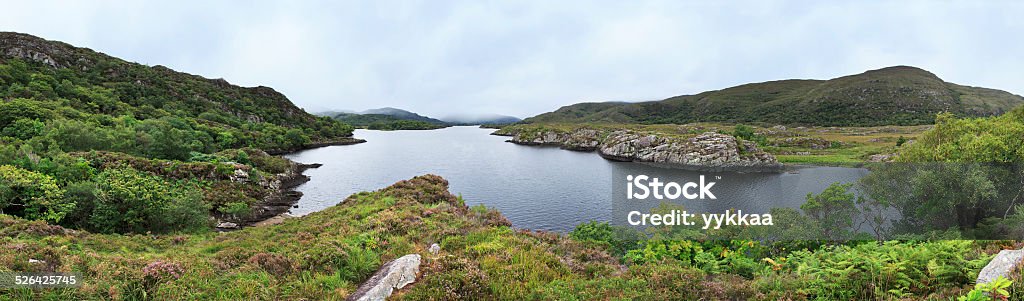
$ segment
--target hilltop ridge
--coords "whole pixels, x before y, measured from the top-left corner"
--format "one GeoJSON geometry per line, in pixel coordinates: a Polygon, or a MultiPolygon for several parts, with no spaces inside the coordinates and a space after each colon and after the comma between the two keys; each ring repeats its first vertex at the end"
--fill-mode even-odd
{"type": "Polygon", "coordinates": [[[527,118],[525,123],[585,122],[642,123],[646,124],[669,123],[715,122],[789,124],[836,126],[918,125],[934,123],[934,115],[944,111],[967,117],[1000,115],[1023,103],[1024,97],[999,90],[966,86],[946,82],[927,70],[910,66],[893,66],[827,80],[797,79],[780,80],[747,84],[690,95],[681,95],[658,101],[631,103],[580,103],[562,107],[555,111],[527,118]]]}

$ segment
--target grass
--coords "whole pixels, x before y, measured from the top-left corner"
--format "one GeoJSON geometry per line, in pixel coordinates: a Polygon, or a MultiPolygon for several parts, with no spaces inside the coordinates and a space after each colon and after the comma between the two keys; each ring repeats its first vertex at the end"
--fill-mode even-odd
{"type": "MultiPolygon", "coordinates": [[[[571,239],[563,234],[515,230],[500,213],[481,207],[468,208],[460,198],[448,193],[446,180],[430,174],[397,183],[380,191],[356,193],[337,206],[271,226],[247,228],[236,232],[180,235],[107,235],[68,230],[41,222],[0,215],[0,271],[50,271],[82,273],[85,283],[77,289],[0,290],[0,300],[12,299],[141,300],[342,300],[384,263],[411,252],[424,256],[418,281],[392,296],[395,300],[551,300],[709,299],[714,300],[828,300],[830,283],[836,282],[864,296],[879,296],[869,291],[856,291],[865,286],[893,285],[891,278],[867,278],[853,274],[860,283],[818,279],[814,274],[849,265],[850,259],[899,252],[916,254],[913,264],[896,262],[914,267],[953,255],[979,259],[997,250],[984,249],[991,244],[965,242],[912,244],[890,243],[883,246],[825,248],[770,255],[781,265],[769,264],[757,255],[745,261],[755,272],[744,277],[717,269],[708,271],[669,257],[649,262],[623,263],[606,245],[571,239]],[[180,275],[154,272],[153,266],[182,270],[180,275]],[[442,246],[438,255],[425,251],[433,242],[442,246]],[[29,264],[28,259],[44,260],[47,264],[29,264]]],[[[913,287],[903,299],[912,300],[955,295],[971,284],[959,280],[913,287]]],[[[721,265],[739,259],[742,253],[708,249],[711,254],[721,254],[721,265]]],[[[975,273],[976,267],[964,267],[963,274],[975,273]]]]}

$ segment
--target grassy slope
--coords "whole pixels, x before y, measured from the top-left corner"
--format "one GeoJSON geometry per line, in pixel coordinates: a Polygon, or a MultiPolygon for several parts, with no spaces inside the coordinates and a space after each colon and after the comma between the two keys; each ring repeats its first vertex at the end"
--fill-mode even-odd
{"type": "MultiPolygon", "coordinates": [[[[299,218],[290,219],[281,224],[226,233],[157,236],[92,234],[0,215],[0,270],[82,272],[85,284],[79,289],[25,290],[0,290],[0,299],[134,299],[275,300],[286,299],[341,300],[386,261],[414,252],[424,256],[420,279],[410,287],[397,292],[396,299],[570,300],[651,298],[689,300],[700,298],[758,300],[836,298],[835,289],[861,291],[864,297],[876,294],[864,287],[895,288],[905,281],[927,284],[939,268],[949,279],[923,286],[913,285],[899,289],[910,299],[951,295],[970,285],[966,280],[978,267],[965,265],[948,272],[948,264],[964,264],[964,258],[988,258],[972,242],[959,242],[846,246],[772,255],[773,262],[752,258],[754,277],[719,272],[706,272],[686,263],[667,258],[653,262],[623,265],[601,245],[575,241],[558,234],[515,231],[499,213],[479,207],[469,208],[446,190],[446,180],[427,174],[378,191],[354,194],[337,206],[299,218]],[[900,265],[909,278],[871,276],[873,267],[864,263],[851,265],[853,259],[872,257],[875,265],[900,265]],[[834,283],[816,274],[831,269],[853,271],[848,282],[834,283]],[[431,243],[439,243],[443,249],[437,256],[425,251],[431,243]],[[29,259],[45,260],[46,264],[30,264],[29,259]]],[[[743,254],[726,248],[708,254],[743,254]]]]}
{"type": "Polygon", "coordinates": [[[727,122],[758,122],[776,124],[796,124],[830,126],[914,125],[931,123],[936,113],[947,111],[966,116],[984,116],[1001,114],[1024,102],[1024,98],[1003,91],[963,86],[945,82],[929,72],[913,67],[898,66],[827,80],[783,80],[749,84],[692,95],[677,96],[660,101],[637,103],[583,103],[563,107],[555,111],[528,118],[526,122],[687,123],[704,121],[727,122]]]}
{"type": "Polygon", "coordinates": [[[283,224],[220,234],[152,236],[103,235],[68,231],[40,222],[31,222],[0,215],[0,270],[49,270],[82,272],[86,281],[81,289],[38,291],[0,291],[4,295],[18,299],[43,296],[79,299],[133,299],[144,295],[157,299],[215,299],[219,300],[276,299],[342,299],[382,263],[408,253],[420,253],[427,259],[423,271],[431,276],[419,283],[465,281],[467,286],[450,291],[424,284],[406,292],[409,297],[425,294],[437,297],[468,297],[494,294],[510,296],[527,294],[540,285],[556,279],[579,277],[582,270],[605,275],[617,272],[619,268],[607,254],[556,235],[522,233],[511,229],[499,213],[479,208],[469,208],[446,190],[447,182],[436,176],[424,176],[401,182],[380,191],[355,194],[340,205],[300,218],[286,220],[283,224]],[[143,270],[152,262],[168,262],[185,272],[177,279],[162,273],[148,278],[143,270]],[[441,256],[433,256],[424,250],[434,242],[442,244],[441,256]],[[28,258],[45,260],[49,265],[29,265],[28,258]]]}

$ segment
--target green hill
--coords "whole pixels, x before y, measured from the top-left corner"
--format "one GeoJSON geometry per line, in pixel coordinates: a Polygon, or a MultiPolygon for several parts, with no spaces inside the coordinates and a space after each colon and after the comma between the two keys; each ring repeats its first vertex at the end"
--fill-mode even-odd
{"type": "MultiPolygon", "coordinates": [[[[352,128],[327,118],[314,116],[295,106],[282,94],[269,87],[241,87],[233,85],[222,79],[211,79],[172,70],[162,66],[147,66],[126,61],[84,48],[79,48],[60,42],[45,40],[31,35],[0,31],[0,97],[13,115],[0,116],[0,129],[19,119],[32,119],[45,123],[61,120],[81,121],[84,127],[111,128],[117,118],[130,118],[137,121],[153,120],[153,124],[166,120],[167,126],[180,131],[175,143],[183,148],[178,153],[170,155],[169,159],[184,159],[181,154],[189,151],[212,152],[224,149],[251,146],[266,149],[295,149],[307,144],[350,136],[352,128]]],[[[162,155],[148,154],[155,158],[162,155]]]]}
{"type": "Polygon", "coordinates": [[[339,121],[356,127],[377,130],[425,130],[443,128],[450,125],[443,121],[400,109],[385,107],[386,108],[372,109],[356,113],[342,112],[327,112],[319,113],[318,115],[331,117],[339,121]]]}
{"type": "Polygon", "coordinates": [[[289,209],[288,199],[296,197],[282,191],[302,180],[299,165],[266,152],[283,152],[317,145],[358,142],[351,137],[352,127],[332,119],[310,115],[290,102],[285,96],[268,87],[249,88],[232,85],[222,79],[208,79],[158,66],[152,67],[126,61],[89,50],[20,33],[0,32],[0,212],[98,232],[143,233],[209,230],[212,216],[221,221],[244,222],[289,209]]]}
{"type": "Polygon", "coordinates": [[[896,66],[828,80],[783,80],[749,84],[691,95],[678,96],[659,101],[632,103],[579,103],[523,120],[528,123],[565,122],[667,123],[713,122],[791,124],[838,126],[915,125],[933,123],[935,113],[950,112],[958,116],[985,116],[1002,114],[1023,103],[1024,98],[1004,91],[959,85],[946,82],[929,72],[915,67],[896,66]]]}

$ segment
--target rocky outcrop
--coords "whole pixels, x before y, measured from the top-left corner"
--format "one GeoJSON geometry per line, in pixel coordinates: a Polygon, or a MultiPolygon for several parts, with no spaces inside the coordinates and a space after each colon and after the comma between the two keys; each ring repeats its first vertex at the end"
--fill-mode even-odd
{"type": "MultiPolygon", "coordinates": [[[[0,56],[21,59],[38,62],[54,68],[59,68],[64,67],[73,56],[75,52],[74,48],[67,44],[47,41],[28,35],[9,32],[0,32],[0,56]]],[[[79,58],[81,61],[85,58],[79,58]]]]}
{"type": "MultiPolygon", "coordinates": [[[[218,220],[216,230],[225,231],[235,230],[258,224],[267,220],[280,217],[291,209],[301,197],[303,193],[293,190],[298,186],[309,181],[309,177],[303,174],[306,169],[322,167],[320,163],[306,164],[290,161],[288,169],[272,176],[262,178],[257,184],[268,191],[260,202],[252,205],[250,214],[237,217],[233,216],[216,216],[218,220]]],[[[249,174],[236,169],[230,180],[237,182],[246,182],[251,181],[249,174]]]]}
{"type": "Polygon", "coordinates": [[[525,145],[543,145],[558,146],[564,149],[582,151],[594,151],[599,147],[602,134],[597,130],[586,128],[580,128],[569,132],[557,130],[524,131],[504,132],[496,132],[495,135],[505,135],[513,137],[508,142],[525,145]]]}
{"type": "Polygon", "coordinates": [[[618,161],[665,163],[681,168],[704,170],[779,171],[783,166],[772,155],[759,149],[755,143],[750,141],[739,141],[733,136],[710,132],[691,137],[643,133],[627,130],[603,131],[584,127],[568,131],[553,129],[536,129],[508,128],[497,131],[495,135],[512,136],[508,142],[526,145],[547,145],[558,146],[564,149],[583,151],[597,151],[603,158],[618,161]]]}
{"type": "Polygon", "coordinates": [[[896,159],[896,154],[894,153],[891,153],[887,154],[875,154],[868,157],[868,162],[892,162],[896,159]]]}
{"type": "Polygon", "coordinates": [[[1017,269],[1024,260],[1024,250],[1002,250],[991,260],[989,264],[984,267],[977,277],[976,282],[979,284],[991,282],[1001,276],[1008,279],[1011,277],[1011,273],[1017,269]]]}
{"type": "Polygon", "coordinates": [[[385,264],[368,280],[361,285],[355,292],[346,298],[346,300],[355,301],[383,301],[392,294],[394,290],[402,288],[414,282],[419,272],[419,268],[421,261],[421,256],[417,254],[408,254],[385,264]]]}
{"type": "Polygon", "coordinates": [[[782,165],[771,155],[758,149],[755,143],[748,141],[739,142],[735,137],[712,132],[708,132],[689,138],[666,137],[650,134],[641,134],[628,131],[615,131],[602,144],[598,151],[601,156],[612,160],[663,163],[682,166],[690,169],[713,170],[775,171],[781,169],[782,165]]]}
{"type": "Polygon", "coordinates": [[[272,218],[288,211],[301,197],[303,193],[292,190],[298,186],[309,181],[309,177],[303,174],[306,169],[322,167],[322,164],[304,164],[296,162],[290,162],[290,166],[285,172],[277,174],[273,177],[266,178],[259,184],[271,191],[260,203],[254,206],[252,214],[239,222],[243,225],[251,225],[267,219],[272,218]]]}

